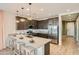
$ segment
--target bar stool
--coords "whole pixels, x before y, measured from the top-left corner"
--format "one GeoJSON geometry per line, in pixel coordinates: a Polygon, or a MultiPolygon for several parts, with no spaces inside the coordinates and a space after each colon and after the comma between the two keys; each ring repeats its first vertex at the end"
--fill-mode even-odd
{"type": "Polygon", "coordinates": [[[35,53],[35,48],[34,48],[30,46],[25,46],[21,45],[21,55],[34,55],[35,53]]]}
{"type": "Polygon", "coordinates": [[[14,45],[16,41],[16,39],[10,39],[9,42],[9,47],[12,51],[14,49],[14,45]]]}
{"type": "Polygon", "coordinates": [[[14,50],[14,53],[17,55],[21,55],[21,45],[25,46],[23,45],[26,45],[22,42],[16,42],[14,50]]]}

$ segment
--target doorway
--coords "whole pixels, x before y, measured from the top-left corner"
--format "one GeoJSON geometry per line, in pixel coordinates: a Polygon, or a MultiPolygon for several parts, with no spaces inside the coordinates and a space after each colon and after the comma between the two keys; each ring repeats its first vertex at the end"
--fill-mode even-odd
{"type": "MultiPolygon", "coordinates": [[[[77,27],[76,23],[77,25],[77,20],[79,13],[67,13],[69,14],[64,14],[60,15],[60,21],[61,19],[60,25],[61,29],[60,27],[61,31],[59,32],[61,32],[60,36],[60,40],[59,40],[62,45],[64,41],[65,43],[66,41],[69,42],[68,40],[72,41],[72,39],[75,39],[73,41],[76,42],[77,36],[77,27]]],[[[67,43],[66,42],[66,44],[67,44],[67,43]]]]}
{"type": "Polygon", "coordinates": [[[76,31],[75,24],[74,20],[73,22],[71,21],[62,21],[62,35],[65,36],[75,37],[76,35],[75,36],[76,32],[74,31],[76,31]]]}

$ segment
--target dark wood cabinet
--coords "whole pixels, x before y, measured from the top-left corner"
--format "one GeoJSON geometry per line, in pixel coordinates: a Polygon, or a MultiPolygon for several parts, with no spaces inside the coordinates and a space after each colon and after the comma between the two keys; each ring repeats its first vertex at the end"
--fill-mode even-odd
{"type": "Polygon", "coordinates": [[[45,43],[44,50],[45,48],[44,53],[46,55],[50,55],[50,42],[47,43],[46,45],[45,43]]]}
{"type": "Polygon", "coordinates": [[[19,23],[16,23],[17,30],[25,30],[29,28],[29,26],[33,26],[33,29],[37,29],[37,21],[35,20],[29,20],[26,18],[21,17],[17,16],[16,17],[16,22],[18,19],[19,23]],[[25,19],[25,21],[23,22],[20,21],[20,19],[25,19]]]}

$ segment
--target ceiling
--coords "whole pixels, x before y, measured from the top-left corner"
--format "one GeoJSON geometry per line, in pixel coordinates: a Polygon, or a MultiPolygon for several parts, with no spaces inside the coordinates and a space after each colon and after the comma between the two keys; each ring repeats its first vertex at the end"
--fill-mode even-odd
{"type": "Polygon", "coordinates": [[[63,15],[62,18],[63,21],[76,21],[76,20],[79,15],[79,13],[72,13],[74,14],[63,15]]]}
{"type": "MultiPolygon", "coordinates": [[[[59,14],[68,12],[72,11],[70,12],[74,11],[78,11],[79,9],[79,3],[33,3],[31,6],[31,15],[33,19],[38,20],[42,20],[56,16],[59,14]]],[[[19,13],[18,14],[21,16],[25,17],[29,17],[29,11],[27,9],[29,8],[29,4],[25,3],[24,4],[22,3],[0,3],[0,9],[6,11],[7,11],[16,15],[17,14],[16,12],[18,9],[19,13]],[[23,14],[22,16],[22,12],[21,8],[24,7],[23,14]]]]}

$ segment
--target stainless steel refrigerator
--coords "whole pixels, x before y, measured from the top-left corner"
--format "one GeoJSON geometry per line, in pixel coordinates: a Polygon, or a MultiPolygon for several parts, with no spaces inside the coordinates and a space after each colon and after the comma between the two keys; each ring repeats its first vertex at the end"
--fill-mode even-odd
{"type": "Polygon", "coordinates": [[[58,20],[51,20],[50,22],[49,20],[48,29],[48,37],[52,39],[52,43],[54,43],[58,44],[58,40],[59,34],[58,36],[59,32],[59,30],[58,26],[59,28],[58,24],[58,20]]]}

